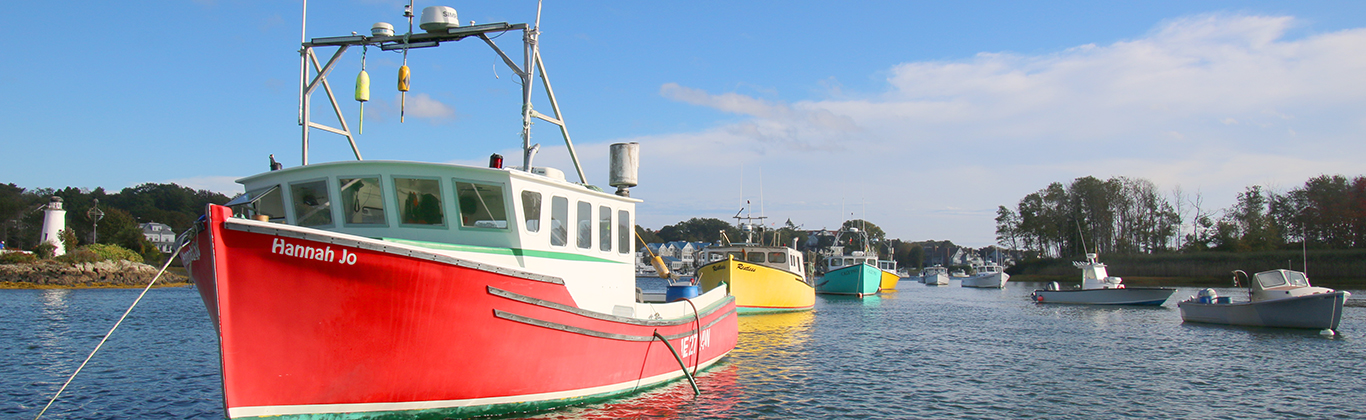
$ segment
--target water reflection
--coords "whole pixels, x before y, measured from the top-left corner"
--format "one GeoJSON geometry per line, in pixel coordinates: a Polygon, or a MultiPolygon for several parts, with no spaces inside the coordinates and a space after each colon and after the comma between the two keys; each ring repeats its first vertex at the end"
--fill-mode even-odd
{"type": "Polygon", "coordinates": [[[46,289],[41,292],[39,300],[43,306],[45,311],[49,311],[56,309],[65,309],[67,305],[67,299],[71,292],[71,289],[46,289]]]}
{"type": "Polygon", "coordinates": [[[606,402],[563,408],[530,417],[519,415],[501,416],[505,418],[565,419],[588,419],[659,418],[663,419],[716,417],[730,411],[743,395],[743,388],[737,385],[739,366],[728,359],[698,375],[697,379],[702,395],[696,395],[685,379],[624,399],[617,399],[606,402]]]}
{"type": "Polygon", "coordinates": [[[824,299],[827,303],[839,305],[861,305],[867,307],[875,307],[880,305],[883,299],[882,295],[877,294],[860,297],[851,295],[818,294],[818,296],[824,299]]]}

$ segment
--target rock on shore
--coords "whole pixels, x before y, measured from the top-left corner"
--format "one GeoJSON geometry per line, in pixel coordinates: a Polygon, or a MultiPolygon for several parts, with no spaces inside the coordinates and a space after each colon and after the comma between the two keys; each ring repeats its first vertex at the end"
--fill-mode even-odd
{"type": "MultiPolygon", "coordinates": [[[[158,268],[145,264],[123,260],[113,261],[106,260],[98,262],[67,264],[48,261],[24,264],[8,264],[0,265],[0,281],[32,284],[36,286],[86,286],[99,285],[122,286],[144,286],[157,276],[158,268]]],[[[158,280],[158,284],[166,283],[187,282],[188,280],[183,276],[168,272],[158,280]]]]}

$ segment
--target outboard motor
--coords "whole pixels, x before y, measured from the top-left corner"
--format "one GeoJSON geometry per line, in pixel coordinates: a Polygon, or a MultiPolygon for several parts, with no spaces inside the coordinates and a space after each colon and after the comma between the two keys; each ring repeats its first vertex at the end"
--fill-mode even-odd
{"type": "Polygon", "coordinates": [[[1060,290],[1060,286],[1058,282],[1054,281],[1046,285],[1045,290],[1048,291],[1056,291],[1060,290]]]}
{"type": "Polygon", "coordinates": [[[1218,297],[1217,293],[1214,289],[1210,288],[1205,288],[1197,293],[1197,303],[1210,304],[1214,303],[1218,297]]]}

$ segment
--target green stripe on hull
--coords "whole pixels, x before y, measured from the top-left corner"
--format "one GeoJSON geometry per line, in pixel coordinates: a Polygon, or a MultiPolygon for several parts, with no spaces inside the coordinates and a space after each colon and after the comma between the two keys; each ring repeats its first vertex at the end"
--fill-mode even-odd
{"type": "Polygon", "coordinates": [[[808,311],[813,309],[813,307],[783,308],[748,307],[743,307],[737,306],[737,313],[740,315],[750,315],[765,314],[778,313],[795,312],[808,311]]]}
{"type": "MultiPolygon", "coordinates": [[[[512,414],[542,412],[570,406],[600,402],[621,398],[627,395],[641,393],[671,384],[680,380],[686,380],[684,376],[679,377],[652,384],[610,392],[585,396],[532,402],[495,404],[491,405],[415,410],[361,412],[357,413],[341,413],[309,414],[251,417],[239,417],[249,419],[294,420],[426,420],[496,416],[512,414]]],[[[719,365],[726,357],[722,357],[712,364],[702,368],[700,372],[706,372],[719,365]]]]}
{"type": "Polygon", "coordinates": [[[624,264],[626,263],[601,258],[571,253],[531,250],[515,248],[491,247],[410,240],[395,238],[380,238],[381,240],[433,249],[487,254],[530,257],[572,261],[598,262],[624,264]]]}

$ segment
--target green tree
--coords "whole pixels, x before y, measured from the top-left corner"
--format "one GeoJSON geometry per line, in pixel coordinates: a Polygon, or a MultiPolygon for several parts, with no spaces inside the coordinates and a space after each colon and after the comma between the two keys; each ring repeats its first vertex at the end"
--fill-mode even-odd
{"type": "Polygon", "coordinates": [[[741,242],[745,240],[739,229],[722,220],[713,218],[693,218],[689,220],[673,225],[664,226],[657,233],[660,239],[665,242],[672,241],[687,241],[716,242],[720,240],[723,232],[733,242],[741,242]]]}

